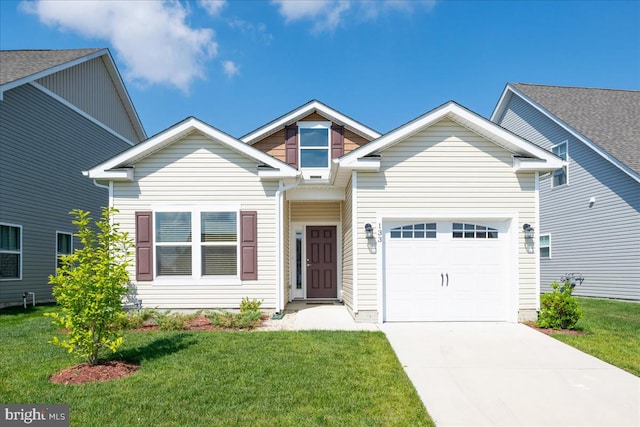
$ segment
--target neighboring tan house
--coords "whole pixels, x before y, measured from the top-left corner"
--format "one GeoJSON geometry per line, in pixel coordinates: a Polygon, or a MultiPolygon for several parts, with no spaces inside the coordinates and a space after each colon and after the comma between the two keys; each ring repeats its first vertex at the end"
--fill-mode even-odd
{"type": "Polygon", "coordinates": [[[79,49],[75,50],[30,50],[0,51],[0,306],[23,304],[22,292],[33,292],[38,302],[53,300],[48,276],[55,273],[59,255],[71,252],[75,243],[72,235],[75,231],[69,211],[76,208],[90,211],[94,217],[99,217],[101,208],[108,205],[108,190],[97,186],[82,176],[82,171],[146,139],[145,133],[113,61],[107,49],[79,49]]]}
{"type": "Polygon", "coordinates": [[[342,301],[357,321],[465,320],[510,321],[535,318],[539,307],[539,287],[536,252],[522,230],[525,223],[537,228],[537,175],[563,167],[561,159],[451,101],[383,135],[319,102],[313,100],[241,138],[237,139],[191,117],[142,143],[85,172],[88,177],[109,186],[111,203],[120,211],[115,220],[135,237],[137,255],[130,275],[143,306],[172,309],[237,308],[242,297],[262,299],[264,308],[280,311],[291,300],[342,301]]]}
{"type": "Polygon", "coordinates": [[[585,280],[575,288],[575,295],[636,300],[640,300],[640,91],[636,91],[516,84],[508,84],[502,94],[491,120],[541,147],[552,151],[567,160],[567,165],[551,174],[540,175],[540,226],[535,230],[539,238],[539,247],[542,290],[549,290],[548,285],[567,273],[581,273],[585,280]]]}

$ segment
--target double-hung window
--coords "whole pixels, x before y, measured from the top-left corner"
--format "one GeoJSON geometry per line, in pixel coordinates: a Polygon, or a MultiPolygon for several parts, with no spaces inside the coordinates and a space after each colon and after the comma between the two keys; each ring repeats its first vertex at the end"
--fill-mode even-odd
{"type": "Polygon", "coordinates": [[[299,122],[298,125],[299,134],[300,166],[302,168],[326,169],[329,167],[330,155],[330,132],[331,122],[299,122]]]}
{"type": "Polygon", "coordinates": [[[5,224],[0,224],[0,280],[6,280],[21,279],[22,267],[22,230],[21,226],[5,224]]]}
{"type": "Polygon", "coordinates": [[[155,225],[156,275],[160,277],[165,276],[185,276],[196,277],[225,276],[238,276],[238,211],[205,211],[195,210],[183,212],[155,212],[155,225]]]}
{"type": "Polygon", "coordinates": [[[61,259],[62,256],[71,254],[73,250],[73,236],[71,233],[57,232],[56,235],[56,267],[59,268],[62,266],[61,259]]]}
{"type": "Polygon", "coordinates": [[[549,234],[543,234],[545,235],[540,235],[539,240],[539,248],[540,258],[551,258],[551,238],[549,234]]]}
{"type": "MultiPolygon", "coordinates": [[[[563,166],[563,167],[554,171],[552,177],[553,177],[552,182],[553,187],[564,185],[568,183],[568,173],[567,166],[563,166]]],[[[561,158],[566,161],[568,157],[568,140],[561,143],[552,147],[552,152],[561,158]]]]}

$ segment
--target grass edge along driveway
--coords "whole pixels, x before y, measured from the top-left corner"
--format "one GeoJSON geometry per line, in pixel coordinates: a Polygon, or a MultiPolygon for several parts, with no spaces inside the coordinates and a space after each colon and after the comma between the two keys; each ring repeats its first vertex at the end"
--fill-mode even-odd
{"type": "Polygon", "coordinates": [[[69,403],[71,425],[100,426],[250,425],[254,426],[323,425],[376,426],[433,426],[432,422],[415,390],[382,332],[311,331],[307,332],[173,332],[125,333],[125,346],[112,357],[140,363],[142,368],[134,375],[125,379],[79,386],[52,384],[47,379],[60,369],[79,363],[63,350],[47,343],[55,332],[44,312],[55,310],[54,306],[40,306],[23,313],[19,310],[4,310],[0,316],[0,335],[4,344],[0,347],[0,403],[69,403]]]}

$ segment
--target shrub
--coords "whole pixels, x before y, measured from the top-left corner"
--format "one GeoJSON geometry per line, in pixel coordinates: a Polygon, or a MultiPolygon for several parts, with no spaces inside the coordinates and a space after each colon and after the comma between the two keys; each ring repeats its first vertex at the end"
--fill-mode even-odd
{"type": "Polygon", "coordinates": [[[238,313],[234,313],[222,310],[211,312],[206,315],[214,326],[226,329],[253,329],[261,325],[261,311],[247,311],[238,313]]]}
{"type": "Polygon", "coordinates": [[[53,337],[52,343],[67,349],[69,353],[74,353],[84,358],[90,364],[95,365],[98,361],[100,350],[107,349],[115,352],[123,340],[118,324],[125,315],[122,306],[122,298],[128,291],[129,274],[127,268],[131,262],[133,243],[127,232],[121,232],[117,223],[112,222],[112,217],[118,210],[103,208],[101,219],[95,221],[94,227],[88,211],[74,210],[70,213],[76,217],[72,222],[79,230],[74,236],[80,239],[82,247],[71,254],[61,257],[61,265],[57,270],[57,274],[49,277],[49,283],[53,285],[53,294],[61,309],[61,313],[46,313],[54,324],[70,331],[63,338],[53,337]]]}
{"type": "Polygon", "coordinates": [[[564,329],[573,329],[578,321],[584,315],[576,300],[572,295],[573,289],[566,282],[562,287],[557,281],[550,285],[553,290],[551,293],[541,295],[541,308],[536,325],[543,328],[564,329]]]}
{"type": "Polygon", "coordinates": [[[260,300],[255,299],[251,300],[250,301],[248,297],[244,297],[241,301],[240,306],[240,313],[253,312],[259,312],[262,301],[260,300]]]}
{"type": "Polygon", "coordinates": [[[151,320],[155,321],[155,319],[158,315],[158,311],[154,309],[144,309],[139,311],[135,310],[130,311],[126,313],[124,317],[118,322],[118,327],[123,330],[137,329],[143,327],[145,322],[151,320]]]}

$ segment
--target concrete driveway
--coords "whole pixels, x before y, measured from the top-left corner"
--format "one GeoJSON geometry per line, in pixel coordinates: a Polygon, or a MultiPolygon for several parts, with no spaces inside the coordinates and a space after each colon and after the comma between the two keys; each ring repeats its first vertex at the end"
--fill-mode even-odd
{"type": "Polygon", "coordinates": [[[585,426],[640,426],[640,378],[634,376],[521,324],[495,323],[385,323],[380,327],[386,334],[400,361],[438,427],[455,426],[585,426]]]}

